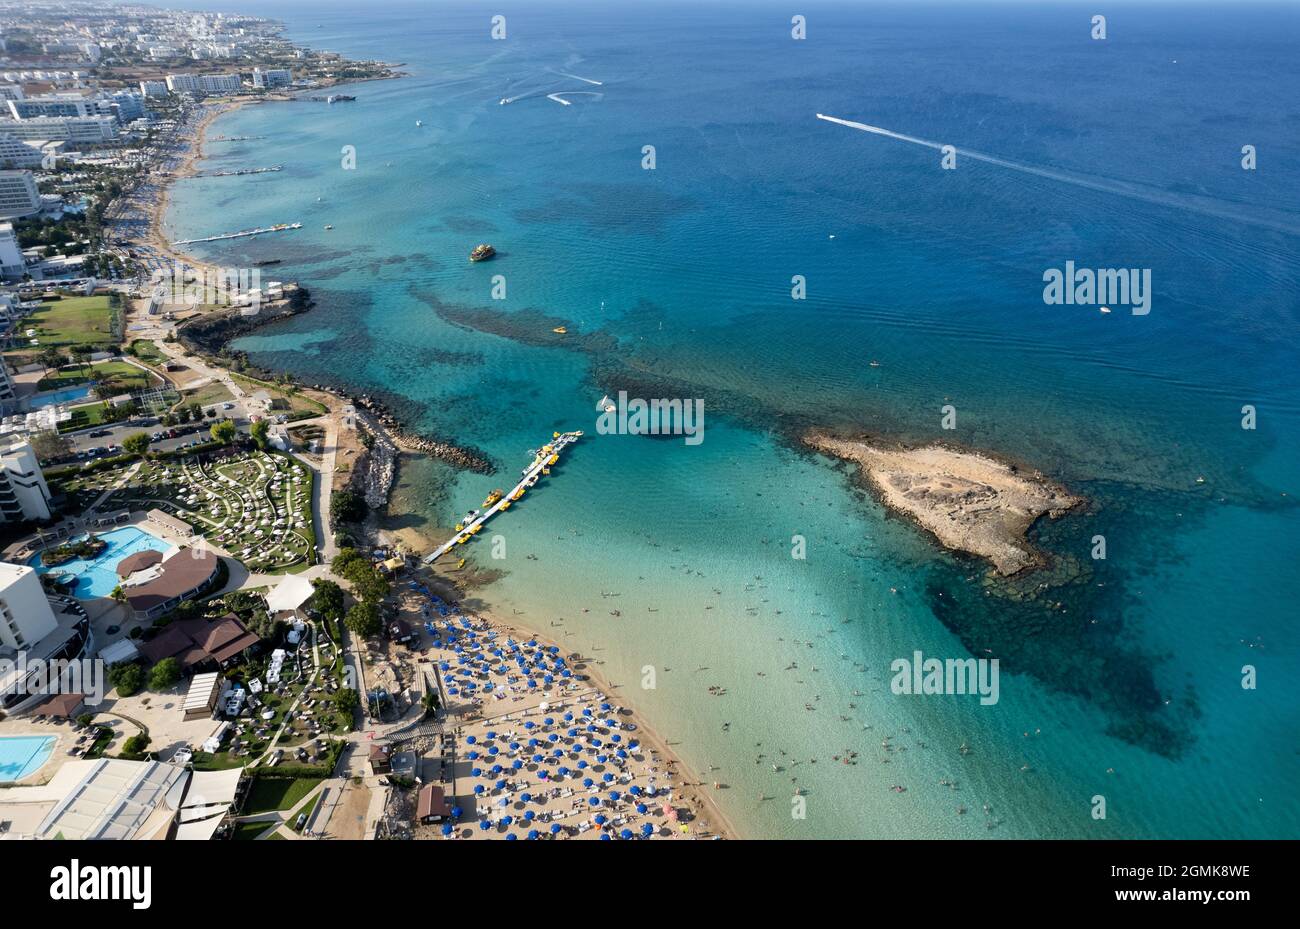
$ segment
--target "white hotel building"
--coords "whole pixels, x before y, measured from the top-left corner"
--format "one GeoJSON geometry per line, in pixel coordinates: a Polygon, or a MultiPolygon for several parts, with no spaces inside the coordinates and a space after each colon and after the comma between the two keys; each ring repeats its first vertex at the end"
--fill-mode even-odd
{"type": "Polygon", "coordinates": [[[30,567],[0,562],[0,648],[17,652],[28,649],[54,632],[58,623],[35,570],[30,567]]]}
{"type": "Polygon", "coordinates": [[[40,468],[38,459],[31,445],[25,442],[17,442],[0,448],[0,522],[43,521],[50,519],[49,499],[50,493],[40,468]]]}
{"type": "Polygon", "coordinates": [[[0,220],[28,216],[41,210],[41,199],[32,172],[25,170],[0,170],[0,220]]]}

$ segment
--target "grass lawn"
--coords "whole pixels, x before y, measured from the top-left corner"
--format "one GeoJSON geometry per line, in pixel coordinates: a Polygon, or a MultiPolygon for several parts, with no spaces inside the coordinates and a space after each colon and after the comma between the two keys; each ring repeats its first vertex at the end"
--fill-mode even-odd
{"type": "Polygon", "coordinates": [[[194,752],[192,760],[194,770],[212,771],[243,767],[247,761],[242,758],[232,757],[227,753],[212,754],[204,752],[194,752]]]}
{"type": "Polygon", "coordinates": [[[44,303],[28,317],[19,322],[16,328],[20,334],[29,329],[37,329],[36,336],[42,347],[81,345],[103,345],[116,343],[112,330],[109,296],[72,297],[44,303]]]}
{"type": "Polygon", "coordinates": [[[197,403],[201,406],[207,406],[211,404],[225,402],[233,399],[233,395],[222,382],[215,381],[193,391],[182,392],[179,405],[188,405],[192,403],[197,403]]]}
{"type": "Polygon", "coordinates": [[[145,339],[136,339],[130,345],[130,353],[141,361],[147,364],[161,366],[169,360],[153,341],[145,339]]]}
{"type": "Polygon", "coordinates": [[[324,778],[276,778],[262,777],[255,780],[250,790],[249,797],[244,809],[244,816],[276,810],[288,810],[303,800],[307,793],[321,782],[324,778]]]}
{"type": "Polygon", "coordinates": [[[276,822],[265,821],[261,822],[236,822],[232,835],[232,840],[239,841],[253,840],[267,830],[279,826],[276,822]]]}
{"type": "Polygon", "coordinates": [[[319,804],[324,794],[323,790],[301,808],[293,812],[290,817],[290,828],[297,832],[303,831],[297,825],[298,816],[306,813],[306,817],[303,821],[304,828],[311,821],[313,813],[319,804]]]}
{"type": "Polygon", "coordinates": [[[103,379],[114,391],[125,392],[149,387],[155,380],[154,376],[139,367],[124,361],[106,361],[84,367],[73,365],[67,366],[44,378],[36,385],[39,391],[59,389],[90,381],[97,377],[103,379]]]}
{"type": "Polygon", "coordinates": [[[72,417],[68,422],[59,424],[58,429],[60,433],[68,432],[103,424],[105,420],[106,407],[101,403],[96,403],[75,407],[70,410],[72,417]]]}

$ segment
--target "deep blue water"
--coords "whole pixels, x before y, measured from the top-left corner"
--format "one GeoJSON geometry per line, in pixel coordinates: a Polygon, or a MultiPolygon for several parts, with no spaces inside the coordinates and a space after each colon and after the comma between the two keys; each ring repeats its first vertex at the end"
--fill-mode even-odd
{"type": "Polygon", "coordinates": [[[541,492],[492,527],[508,542],[505,560],[475,559],[504,574],[482,597],[589,651],[701,775],[729,784],[719,801],[746,833],[779,836],[1300,836],[1295,701],[1286,684],[1300,668],[1295,629],[1298,279],[1300,108],[1295,6],[1111,5],[1106,41],[1089,39],[1091,7],[981,4],[807,6],[808,40],[792,41],[787,9],[756,5],[502,4],[508,38],[493,42],[485,7],[258,5],[314,46],[404,62],[409,78],[356,86],[357,103],[250,106],[214,130],[268,140],[210,146],[207,168],[286,163],[280,174],[184,181],[169,216],[177,239],[300,219],[304,230],[204,251],[231,264],[280,256],[273,274],[308,284],[320,305],[312,313],[239,342],[259,364],[385,396],[414,426],[482,448],[502,465],[495,480],[419,463],[404,470],[393,521],[433,537],[508,475],[552,428],[593,428],[597,398],[621,388],[706,401],[704,443],[592,435],[541,492]],[[947,554],[854,489],[843,471],[794,451],[788,438],[810,423],[987,448],[1051,475],[1090,499],[1088,511],[1039,529],[1056,569],[1018,584],[989,583],[982,565],[947,554]],[[890,694],[888,664],[918,648],[937,656],[999,654],[1004,671],[1000,704],[890,694]],[[1151,314],[1043,303],[1043,272],[1072,260],[1078,267],[1151,269],[1151,314]],[[816,120],[820,112],[1029,166],[1030,173],[962,156],[945,172],[938,151],[816,120]],[[464,258],[476,241],[493,241],[501,256],[473,267],[464,258]],[[792,776],[808,797],[808,819],[791,818],[792,776]],[[1088,557],[1094,534],[1107,536],[1108,559],[1088,557]],[[807,560],[790,558],[792,534],[808,539],[807,560]],[[1241,169],[1242,145],[1257,147],[1258,170],[1241,169]],[[638,687],[645,665],[660,669],[656,689],[638,687]],[[941,407],[956,407],[957,430],[940,429],[941,407]],[[807,300],[791,300],[792,276],[807,279],[807,300]],[[1245,664],[1258,667],[1258,689],[1241,688],[1245,664]],[[1245,404],[1257,408],[1257,429],[1240,428],[1245,404]],[[755,756],[787,752],[782,773],[755,756]],[[507,299],[490,298],[496,274],[506,276],[507,299]],[[1107,797],[1107,819],[1089,816],[1096,795],[1107,797]],[[563,107],[547,93],[590,92],[563,107]],[[656,169],[642,170],[644,145],[655,146],[656,169]],[[347,145],[356,146],[356,170],[340,167],[347,145]]]}

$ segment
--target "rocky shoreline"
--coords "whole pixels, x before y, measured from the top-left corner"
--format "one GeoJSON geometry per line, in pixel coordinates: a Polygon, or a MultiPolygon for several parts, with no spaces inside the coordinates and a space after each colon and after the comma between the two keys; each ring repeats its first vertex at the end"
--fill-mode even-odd
{"type": "Polygon", "coordinates": [[[1037,472],[1025,473],[1015,467],[984,454],[932,444],[911,448],[868,437],[840,438],[815,429],[804,436],[804,444],[823,454],[857,464],[862,476],[888,509],[907,516],[935,537],[946,548],[987,559],[998,574],[1006,578],[1047,564],[1047,557],[1025,538],[1031,526],[1041,517],[1058,518],[1086,502],[1037,472]]]}
{"type": "MultiPolygon", "coordinates": [[[[493,474],[497,469],[492,460],[479,450],[469,446],[462,446],[434,437],[428,437],[414,434],[406,430],[400,419],[389,411],[382,401],[367,395],[356,397],[331,391],[359,409],[367,412],[375,419],[399,449],[406,452],[429,455],[461,469],[483,474],[493,474]]],[[[327,390],[323,386],[315,389],[327,390]]]]}

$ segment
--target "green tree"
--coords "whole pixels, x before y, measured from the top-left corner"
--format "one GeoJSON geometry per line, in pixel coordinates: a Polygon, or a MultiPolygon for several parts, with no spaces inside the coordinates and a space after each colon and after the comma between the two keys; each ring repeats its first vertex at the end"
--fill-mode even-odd
{"type": "Polygon", "coordinates": [[[223,419],[211,425],[210,432],[212,439],[220,444],[227,445],[234,441],[236,434],[236,427],[234,421],[227,419],[223,419]]]}
{"type": "Polygon", "coordinates": [[[356,690],[352,688],[340,688],[333,694],[332,698],[337,709],[341,712],[350,715],[360,704],[359,696],[356,690]]]}
{"type": "Polygon", "coordinates": [[[133,663],[117,663],[109,668],[109,681],[118,693],[119,697],[129,697],[139,692],[144,682],[144,674],[140,665],[133,663]]]}
{"type": "Polygon", "coordinates": [[[122,442],[123,450],[128,453],[139,456],[143,456],[148,450],[150,443],[150,438],[149,434],[142,432],[129,435],[122,442]]]}
{"type": "Polygon", "coordinates": [[[168,657],[158,662],[151,670],[149,674],[149,689],[155,691],[164,691],[171,688],[181,679],[181,669],[179,663],[174,657],[168,657]]]}
{"type": "Polygon", "coordinates": [[[315,590],[310,602],[311,607],[328,620],[338,620],[344,616],[344,594],[342,588],[336,583],[327,579],[319,579],[312,582],[315,590]]]}
{"type": "Polygon", "coordinates": [[[332,494],[329,514],[332,527],[337,527],[344,523],[351,522],[358,522],[365,517],[365,507],[363,497],[349,490],[341,490],[332,494]]]}
{"type": "Polygon", "coordinates": [[[378,603],[388,596],[391,588],[389,582],[372,567],[366,574],[360,576],[353,580],[353,591],[355,596],[367,603],[378,603]]]}
{"type": "Polygon", "coordinates": [[[72,450],[71,440],[52,431],[37,432],[29,437],[29,441],[39,460],[45,462],[62,458],[70,454],[72,450]]]}
{"type": "Polygon", "coordinates": [[[269,429],[269,423],[265,420],[259,420],[252,423],[250,427],[250,434],[258,449],[265,451],[269,445],[268,435],[269,429]]]}
{"type": "Polygon", "coordinates": [[[345,621],[347,628],[360,637],[370,637],[378,634],[381,629],[381,624],[378,607],[375,603],[367,602],[356,603],[348,612],[345,621]]]}

